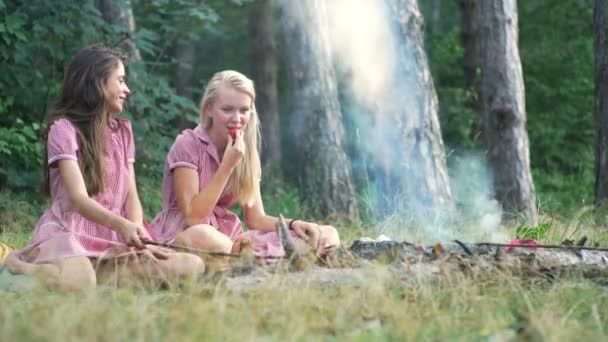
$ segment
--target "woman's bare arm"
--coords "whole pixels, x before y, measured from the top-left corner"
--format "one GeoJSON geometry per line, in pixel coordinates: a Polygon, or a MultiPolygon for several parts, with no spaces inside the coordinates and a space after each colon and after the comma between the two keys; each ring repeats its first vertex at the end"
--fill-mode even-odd
{"type": "Polygon", "coordinates": [[[88,219],[120,233],[126,243],[135,245],[140,248],[146,247],[141,242],[138,236],[139,228],[143,229],[140,224],[135,224],[124,218],[108,210],[96,201],[89,197],[81,171],[76,161],[67,159],[58,161],[59,172],[67,192],[70,207],[84,217],[88,219]]]}
{"type": "Polygon", "coordinates": [[[136,183],[136,179],[133,164],[129,162],[129,169],[130,175],[128,195],[127,196],[125,206],[125,211],[127,219],[137,224],[143,224],[143,210],[141,202],[138,193],[136,183]]]}
{"type": "Polygon", "coordinates": [[[176,167],[173,171],[174,190],[176,194],[177,203],[181,213],[189,226],[200,224],[203,219],[209,215],[217,204],[231,174],[232,170],[228,168],[221,163],[218,169],[207,186],[199,192],[199,176],[196,170],[183,167],[176,167]]]}

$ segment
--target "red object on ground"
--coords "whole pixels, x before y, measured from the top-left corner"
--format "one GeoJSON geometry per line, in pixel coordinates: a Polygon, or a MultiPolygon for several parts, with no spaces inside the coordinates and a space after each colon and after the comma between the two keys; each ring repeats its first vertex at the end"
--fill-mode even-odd
{"type": "Polygon", "coordinates": [[[534,247],[535,245],[539,245],[539,241],[532,239],[516,239],[510,241],[508,246],[505,247],[505,250],[509,251],[516,247],[510,246],[511,245],[528,245],[532,246],[529,248],[527,247],[525,248],[533,250],[540,249],[540,247],[534,247]]]}
{"type": "Polygon", "coordinates": [[[239,129],[237,128],[231,128],[229,131],[229,133],[232,138],[232,139],[236,139],[236,136],[239,129]]]}

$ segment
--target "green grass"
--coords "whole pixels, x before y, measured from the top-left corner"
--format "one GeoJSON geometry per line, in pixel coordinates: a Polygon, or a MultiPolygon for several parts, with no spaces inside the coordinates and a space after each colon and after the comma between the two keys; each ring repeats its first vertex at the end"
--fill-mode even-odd
{"type": "Polygon", "coordinates": [[[207,281],[189,285],[180,290],[100,289],[86,293],[62,294],[36,289],[16,293],[0,291],[0,340],[138,340],[145,341],[172,340],[344,340],[375,340],[380,339],[485,341],[514,335],[520,326],[532,326],[550,341],[567,341],[582,338],[602,339],[606,336],[608,309],[608,295],[604,288],[591,282],[575,279],[565,279],[554,282],[531,285],[512,278],[495,275],[498,279],[489,280],[458,277],[443,277],[440,281],[404,284],[386,274],[382,268],[370,268],[369,280],[360,286],[329,287],[303,284],[286,286],[278,274],[262,285],[253,286],[246,291],[235,293],[223,290],[221,282],[207,281]]]}
{"type": "Polygon", "coordinates": [[[39,218],[45,210],[47,204],[42,194],[27,192],[29,193],[4,191],[0,191],[0,242],[20,247],[25,246],[29,240],[34,227],[39,218]]]}
{"type": "MultiPolygon", "coordinates": [[[[0,292],[0,340],[28,341],[33,340],[132,340],[137,341],[186,340],[350,340],[361,341],[384,340],[411,340],[500,341],[515,336],[520,328],[531,326],[550,341],[566,341],[582,339],[603,340],[608,330],[608,293],[605,287],[597,283],[572,276],[551,281],[530,281],[499,273],[474,275],[448,274],[433,278],[405,279],[394,275],[387,266],[375,265],[362,270],[363,275],[356,283],[330,286],[311,281],[291,282],[293,274],[278,273],[270,275],[264,282],[247,286],[237,291],[228,290],[224,278],[210,277],[187,283],[180,289],[134,288],[117,289],[104,287],[85,293],[56,293],[40,287],[0,292]]],[[[592,240],[608,247],[605,212],[588,207],[554,214],[541,213],[542,242],[553,243],[586,235],[592,240]]],[[[20,247],[26,244],[36,221],[47,204],[42,198],[30,199],[32,195],[2,191],[0,195],[0,240],[20,247]]],[[[277,183],[266,207],[292,214],[304,214],[293,192],[277,183]]],[[[361,224],[339,228],[346,246],[362,235],[375,236],[383,227],[365,227],[361,224]]],[[[515,238],[517,227],[501,227],[506,238],[515,238]]],[[[424,235],[413,230],[409,241],[424,242],[424,235]]],[[[473,239],[475,226],[467,231],[473,239]]],[[[399,220],[384,225],[397,225],[399,220]]]]}

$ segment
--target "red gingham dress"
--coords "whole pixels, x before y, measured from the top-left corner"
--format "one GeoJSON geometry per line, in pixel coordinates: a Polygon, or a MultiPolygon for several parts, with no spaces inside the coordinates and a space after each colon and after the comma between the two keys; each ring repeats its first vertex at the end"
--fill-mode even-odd
{"type": "MultiPolygon", "coordinates": [[[[29,245],[17,253],[21,260],[33,263],[44,263],[76,256],[99,257],[120,255],[133,249],[123,243],[117,232],[87,219],[70,208],[68,201],[68,195],[63,183],[57,164],[58,160],[79,160],[79,149],[75,128],[68,119],[57,119],[50,128],[47,147],[52,205],[42,216],[36,225],[29,245]]],[[[107,182],[104,191],[91,197],[108,210],[125,217],[124,207],[128,192],[130,177],[129,164],[134,163],[134,144],[130,121],[116,117],[106,132],[106,153],[103,160],[103,165],[107,182]]]]}
{"type": "MultiPolygon", "coordinates": [[[[203,127],[199,125],[194,129],[184,130],[176,139],[167,156],[165,165],[163,183],[163,209],[155,218],[151,224],[155,236],[159,241],[171,243],[179,233],[185,230],[188,226],[178,207],[173,180],[173,170],[178,167],[185,167],[197,171],[199,178],[199,191],[205,188],[219,168],[220,161],[217,150],[203,127]]],[[[227,209],[238,201],[225,188],[218,202],[211,213],[199,223],[211,225],[234,241],[242,235],[247,235],[257,256],[283,256],[285,253],[276,233],[272,232],[264,232],[253,230],[244,231],[239,217],[227,209]]],[[[295,233],[291,232],[293,239],[297,238],[295,233]]]]}

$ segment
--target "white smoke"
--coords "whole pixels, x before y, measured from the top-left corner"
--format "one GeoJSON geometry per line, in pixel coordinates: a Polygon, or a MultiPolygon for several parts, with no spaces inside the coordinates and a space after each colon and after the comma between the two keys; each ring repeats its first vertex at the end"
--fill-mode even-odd
{"type": "MultiPolygon", "coordinates": [[[[407,63],[405,69],[399,67],[400,59],[407,58],[413,59],[413,54],[403,52],[399,45],[404,40],[397,37],[394,23],[384,1],[374,0],[328,0],[318,9],[327,11],[331,51],[338,71],[348,89],[344,93],[349,95],[343,101],[342,109],[355,113],[356,129],[363,132],[359,145],[375,160],[369,162],[380,163],[400,154],[394,152],[403,147],[391,143],[397,124],[389,120],[391,112],[407,109],[397,107],[414,105],[412,100],[420,91],[410,75],[404,75],[409,67],[417,65],[413,60],[407,63]]],[[[502,213],[500,206],[493,198],[492,181],[485,162],[481,156],[470,153],[454,157],[449,171],[452,190],[457,209],[455,213],[438,212],[422,221],[416,220],[420,215],[411,212],[415,206],[408,205],[406,195],[402,200],[406,209],[380,223],[375,231],[369,233],[376,235],[385,234],[396,240],[424,241],[452,239],[456,238],[474,240],[504,240],[505,236],[498,232],[502,213]]],[[[409,127],[407,122],[400,127],[409,127]]],[[[284,7],[290,1],[283,1],[284,7]]],[[[405,165],[411,168],[416,165],[405,165]]],[[[407,178],[406,172],[401,173],[407,178]]]]}
{"type": "Polygon", "coordinates": [[[397,64],[397,43],[387,22],[387,14],[383,6],[379,5],[382,1],[364,0],[333,0],[327,2],[327,8],[333,57],[338,61],[337,66],[350,75],[352,91],[358,96],[358,100],[370,108],[382,108],[385,104],[381,103],[385,98],[390,89],[397,64]]]}

